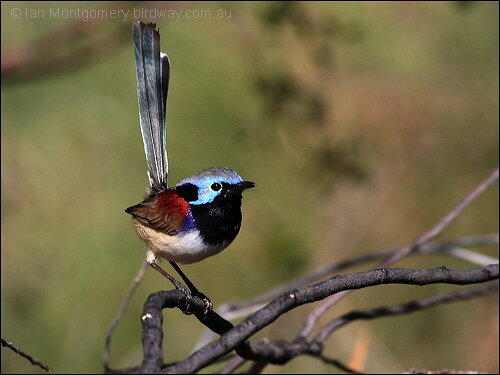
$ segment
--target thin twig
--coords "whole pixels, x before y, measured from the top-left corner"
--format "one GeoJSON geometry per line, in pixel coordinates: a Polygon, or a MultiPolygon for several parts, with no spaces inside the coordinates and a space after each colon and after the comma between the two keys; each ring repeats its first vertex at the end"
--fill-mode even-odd
{"type": "Polygon", "coordinates": [[[16,346],[11,342],[6,341],[5,339],[1,338],[1,345],[10,349],[21,356],[29,361],[32,365],[37,366],[48,372],[52,371],[50,367],[41,361],[26,353],[16,346]]]}
{"type": "MultiPolygon", "coordinates": [[[[484,192],[498,179],[499,173],[498,167],[482,182],[475,188],[457,205],[441,219],[429,230],[415,239],[410,243],[394,253],[380,263],[374,268],[383,268],[393,264],[412,253],[422,246],[431,241],[441,234],[463,211],[463,210],[484,192]]],[[[347,290],[331,296],[309,314],[304,322],[302,327],[298,334],[296,339],[299,340],[306,338],[313,329],[317,321],[333,306],[351,292],[347,290]]]]}
{"type": "Polygon", "coordinates": [[[325,325],[312,341],[320,344],[324,344],[331,334],[336,330],[351,322],[358,320],[369,320],[382,317],[392,316],[406,314],[425,309],[438,305],[472,298],[484,295],[498,289],[499,285],[497,281],[480,287],[472,288],[465,290],[461,290],[449,293],[442,293],[419,299],[410,301],[406,303],[387,307],[382,307],[361,311],[352,311],[336,319],[325,325]]]}
{"type": "Polygon", "coordinates": [[[497,168],[478,186],[474,189],[456,206],[446,215],[433,226],[429,231],[418,237],[408,245],[389,257],[378,265],[379,269],[393,264],[414,251],[423,245],[431,241],[441,234],[462,212],[463,210],[483,193],[495,182],[496,182],[499,176],[499,169],[497,168]]]}
{"type": "Polygon", "coordinates": [[[123,317],[133,296],[144,276],[145,272],[147,268],[147,264],[144,260],[141,265],[129,287],[128,291],[123,300],[120,307],[112,321],[108,329],[105,339],[105,349],[103,357],[103,364],[105,371],[111,370],[109,367],[109,362],[111,347],[110,349],[111,341],[112,337],[119,323],[123,317]]]}

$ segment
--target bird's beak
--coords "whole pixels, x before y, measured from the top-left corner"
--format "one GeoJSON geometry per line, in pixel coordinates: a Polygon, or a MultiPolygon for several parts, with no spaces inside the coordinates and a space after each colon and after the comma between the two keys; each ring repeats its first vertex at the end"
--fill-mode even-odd
{"type": "Polygon", "coordinates": [[[232,195],[241,195],[243,191],[244,190],[255,187],[256,185],[255,183],[248,181],[243,181],[233,185],[226,191],[225,196],[226,197],[228,197],[232,195]]]}
{"type": "Polygon", "coordinates": [[[256,187],[256,184],[254,182],[248,181],[243,181],[237,184],[237,185],[241,190],[242,191],[247,189],[256,187]]]}

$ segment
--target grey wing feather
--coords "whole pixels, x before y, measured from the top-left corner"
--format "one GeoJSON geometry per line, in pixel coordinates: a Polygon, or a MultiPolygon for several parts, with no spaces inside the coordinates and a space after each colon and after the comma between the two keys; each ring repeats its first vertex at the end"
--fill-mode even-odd
{"type": "Polygon", "coordinates": [[[155,192],[163,190],[167,187],[168,163],[166,148],[166,102],[168,90],[170,65],[166,54],[160,54],[160,36],[155,24],[136,22],[133,27],[133,39],[135,54],[137,81],[137,92],[139,107],[139,113],[141,130],[148,167],[148,173],[151,190],[155,192]]]}

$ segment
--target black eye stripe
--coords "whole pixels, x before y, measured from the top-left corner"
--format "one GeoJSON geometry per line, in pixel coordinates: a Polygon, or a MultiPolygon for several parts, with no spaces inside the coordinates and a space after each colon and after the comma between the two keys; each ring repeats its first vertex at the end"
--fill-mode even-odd
{"type": "Polygon", "coordinates": [[[179,195],[187,201],[189,202],[198,200],[198,187],[190,183],[185,183],[187,184],[180,185],[176,187],[176,190],[179,195]]]}
{"type": "Polygon", "coordinates": [[[211,189],[215,191],[219,191],[221,188],[222,187],[220,183],[214,183],[211,185],[211,189]]]}

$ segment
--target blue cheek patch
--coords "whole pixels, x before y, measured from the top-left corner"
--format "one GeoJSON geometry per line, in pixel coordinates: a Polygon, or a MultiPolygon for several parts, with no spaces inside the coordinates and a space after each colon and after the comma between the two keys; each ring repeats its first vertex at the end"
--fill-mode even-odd
{"type": "Polygon", "coordinates": [[[189,202],[189,203],[193,205],[197,205],[209,203],[211,202],[220,194],[221,190],[217,191],[213,191],[210,187],[211,183],[208,187],[204,188],[199,188],[198,193],[198,200],[189,202]]]}

